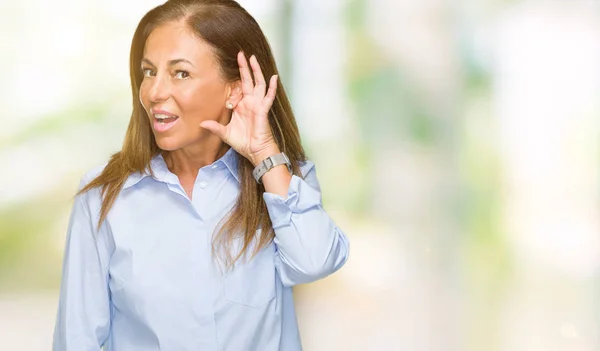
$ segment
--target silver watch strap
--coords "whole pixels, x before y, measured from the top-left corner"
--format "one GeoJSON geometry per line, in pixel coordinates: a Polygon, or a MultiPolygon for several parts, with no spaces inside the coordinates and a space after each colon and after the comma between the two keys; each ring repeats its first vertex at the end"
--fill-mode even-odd
{"type": "Polygon", "coordinates": [[[261,179],[264,174],[274,167],[279,165],[286,164],[288,169],[291,174],[291,164],[288,157],[284,153],[281,153],[268,157],[262,161],[259,165],[257,165],[253,171],[253,175],[255,179],[259,184],[262,182],[261,179]]]}

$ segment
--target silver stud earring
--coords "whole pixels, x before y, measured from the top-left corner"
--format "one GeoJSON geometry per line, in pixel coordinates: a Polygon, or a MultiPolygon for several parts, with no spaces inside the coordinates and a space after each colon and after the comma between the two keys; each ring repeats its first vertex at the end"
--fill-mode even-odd
{"type": "Polygon", "coordinates": [[[233,104],[231,103],[227,103],[226,106],[227,109],[233,109],[233,104]]]}

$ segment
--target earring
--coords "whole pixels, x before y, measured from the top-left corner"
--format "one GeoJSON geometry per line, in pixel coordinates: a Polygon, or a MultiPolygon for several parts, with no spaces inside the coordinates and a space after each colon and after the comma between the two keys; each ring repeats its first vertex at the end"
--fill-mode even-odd
{"type": "Polygon", "coordinates": [[[227,103],[226,106],[227,109],[233,109],[233,104],[231,103],[227,103]]]}

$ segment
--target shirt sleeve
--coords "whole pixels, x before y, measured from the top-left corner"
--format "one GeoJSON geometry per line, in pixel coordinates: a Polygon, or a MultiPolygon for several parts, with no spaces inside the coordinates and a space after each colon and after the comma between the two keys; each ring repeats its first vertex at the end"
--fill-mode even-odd
{"type": "Polygon", "coordinates": [[[275,264],[283,284],[287,286],[311,282],[325,277],[333,273],[343,266],[348,259],[349,249],[349,242],[347,237],[336,225],[323,208],[320,189],[314,164],[308,161],[301,167],[305,175],[303,179],[293,174],[286,198],[270,193],[265,192],[263,196],[275,231],[275,242],[277,249],[275,259],[275,264]]]}
{"type": "MultiPolygon", "coordinates": [[[[97,225],[92,218],[98,216],[91,216],[89,198],[93,189],[86,193],[76,196],[70,217],[65,246],[59,302],[53,341],[53,351],[99,351],[109,335],[110,325],[110,299],[108,285],[108,273],[109,247],[105,235],[95,230],[97,225]]],[[[80,190],[85,183],[82,179],[80,190]]]]}

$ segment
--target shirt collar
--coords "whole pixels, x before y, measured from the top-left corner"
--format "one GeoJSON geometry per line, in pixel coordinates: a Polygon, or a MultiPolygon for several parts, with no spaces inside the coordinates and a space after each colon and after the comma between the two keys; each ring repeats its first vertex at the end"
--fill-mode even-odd
{"type": "MultiPolygon", "coordinates": [[[[162,155],[160,153],[153,157],[148,168],[143,172],[135,172],[129,175],[124,184],[123,189],[129,188],[136,184],[144,178],[150,175],[149,168],[151,168],[154,174],[154,179],[160,181],[175,184],[179,183],[176,175],[170,172],[162,155]]],[[[209,166],[220,164],[226,165],[225,166],[238,182],[240,182],[238,171],[239,154],[232,148],[230,148],[224,155],[209,166]]]]}
{"type": "Polygon", "coordinates": [[[238,170],[239,159],[240,155],[232,148],[230,147],[228,151],[218,160],[213,164],[221,163],[225,165],[229,171],[239,183],[240,181],[238,170]]]}

